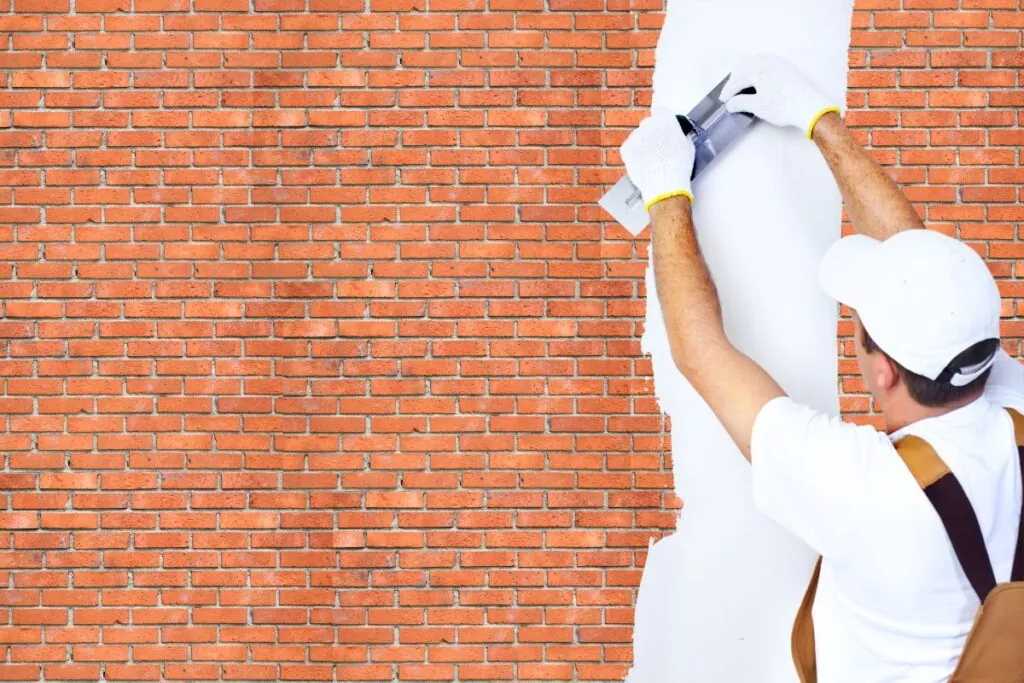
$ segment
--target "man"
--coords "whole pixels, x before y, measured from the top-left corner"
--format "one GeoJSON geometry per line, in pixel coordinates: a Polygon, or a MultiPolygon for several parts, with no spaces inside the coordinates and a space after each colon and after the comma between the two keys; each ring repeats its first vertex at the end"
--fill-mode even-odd
{"type": "Polygon", "coordinates": [[[906,435],[918,435],[933,446],[963,486],[979,520],[997,581],[1009,580],[1021,511],[1021,476],[1011,419],[1003,406],[1024,412],[1024,369],[999,348],[1000,296],[990,272],[975,251],[954,239],[926,230],[908,200],[849,134],[835,107],[783,59],[757,58],[736,69],[725,91],[728,110],[749,112],[772,124],[799,128],[817,145],[835,176],[857,235],[836,242],[821,266],[822,284],[829,294],[855,311],[857,352],[864,381],[884,419],[887,433],[849,423],[795,403],[763,369],[733,347],[724,333],[718,297],[695,238],[690,209],[693,148],[669,111],[655,110],[626,141],[621,150],[630,177],[639,188],[650,211],[656,284],[675,364],[713,410],[753,467],[753,492],[757,507],[823,555],[823,567],[814,610],[818,681],[897,682],[946,682],[953,672],[979,605],[937,514],[892,445],[906,435]],[[757,94],[736,95],[751,85],[757,94]]]}

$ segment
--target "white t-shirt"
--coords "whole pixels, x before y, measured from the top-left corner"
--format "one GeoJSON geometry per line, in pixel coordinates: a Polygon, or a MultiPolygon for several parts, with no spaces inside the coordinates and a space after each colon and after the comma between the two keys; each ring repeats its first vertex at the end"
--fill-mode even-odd
{"type": "Polygon", "coordinates": [[[1011,420],[1002,405],[1024,412],[1024,367],[1000,351],[984,397],[956,411],[910,425],[890,437],[871,427],[853,425],[781,397],[763,407],[752,430],[753,499],[760,510],[801,538],[825,557],[814,612],[819,681],[823,683],[935,683],[947,681],[953,672],[980,603],[964,575],[937,514],[891,444],[909,433],[922,437],[934,447],[962,485],[978,517],[998,583],[1009,579],[1018,533],[1021,508],[1021,473],[1011,420]]]}

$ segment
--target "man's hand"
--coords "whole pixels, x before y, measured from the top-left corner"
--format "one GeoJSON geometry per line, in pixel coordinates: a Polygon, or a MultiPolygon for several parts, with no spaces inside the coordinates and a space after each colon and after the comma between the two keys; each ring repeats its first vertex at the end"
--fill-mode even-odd
{"type": "Polygon", "coordinates": [[[666,108],[655,107],[652,112],[626,140],[620,150],[629,178],[640,191],[647,210],[655,203],[671,197],[686,196],[692,203],[691,177],[695,159],[695,150],[693,144],[684,134],[674,114],[666,108]]]}
{"type": "Polygon", "coordinates": [[[772,124],[783,127],[791,126],[801,130],[811,140],[815,125],[828,112],[841,112],[838,106],[814,87],[802,74],[782,57],[766,56],[750,59],[734,70],[722,93],[728,111],[750,113],[772,124]],[[749,95],[739,94],[742,89],[753,87],[757,92],[749,95]]]}

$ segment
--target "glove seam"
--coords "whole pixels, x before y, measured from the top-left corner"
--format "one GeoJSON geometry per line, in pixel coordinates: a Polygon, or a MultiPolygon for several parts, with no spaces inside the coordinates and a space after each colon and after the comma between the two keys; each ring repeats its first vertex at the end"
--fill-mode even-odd
{"type": "Polygon", "coordinates": [[[834,113],[841,114],[841,109],[837,106],[831,105],[826,107],[817,113],[812,119],[806,131],[806,137],[809,141],[813,139],[813,131],[819,121],[825,116],[830,113],[834,113]]]}
{"type": "Polygon", "coordinates": [[[693,194],[689,191],[684,189],[680,189],[663,193],[658,195],[649,201],[645,203],[645,209],[649,212],[651,207],[655,204],[669,198],[679,196],[686,196],[692,204],[693,200],[693,194]]]}

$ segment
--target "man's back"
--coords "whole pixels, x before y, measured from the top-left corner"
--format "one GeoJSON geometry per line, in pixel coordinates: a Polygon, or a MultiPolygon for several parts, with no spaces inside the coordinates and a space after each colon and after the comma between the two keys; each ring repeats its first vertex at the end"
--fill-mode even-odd
{"type": "Polygon", "coordinates": [[[918,435],[934,447],[963,486],[978,516],[998,582],[1008,580],[1016,543],[1021,505],[1021,478],[1011,419],[1003,406],[1024,411],[1024,368],[1001,352],[983,398],[943,416],[915,423],[889,437],[871,428],[846,424],[781,398],[768,404],[759,416],[753,434],[754,495],[760,508],[821,552],[825,558],[814,611],[819,681],[899,681],[928,682],[946,681],[954,669],[979,604],[958,563],[937,514],[891,444],[906,435],[918,435]]]}

